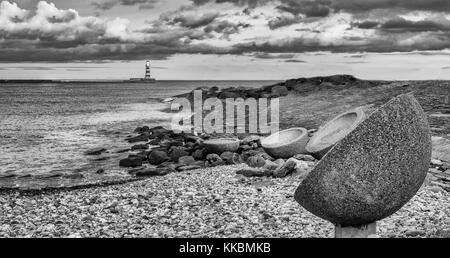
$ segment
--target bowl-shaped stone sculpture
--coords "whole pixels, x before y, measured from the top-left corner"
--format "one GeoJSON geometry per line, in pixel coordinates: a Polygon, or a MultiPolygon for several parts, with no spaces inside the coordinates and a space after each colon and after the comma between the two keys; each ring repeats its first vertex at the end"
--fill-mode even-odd
{"type": "Polygon", "coordinates": [[[319,160],[338,142],[341,140],[358,126],[366,117],[365,112],[361,109],[356,109],[351,111],[347,112],[336,117],[326,124],[319,129],[309,141],[306,147],[306,151],[319,160]]]}
{"type": "Polygon", "coordinates": [[[240,145],[240,141],[239,139],[231,138],[220,138],[218,139],[213,139],[204,141],[204,145],[205,149],[208,154],[216,154],[220,155],[225,152],[236,152],[238,149],[240,145]]]}
{"type": "Polygon", "coordinates": [[[431,158],[431,135],[427,117],[420,105],[413,96],[408,94],[398,96],[373,113],[354,130],[332,148],[309,174],[296,190],[295,198],[304,208],[312,213],[337,225],[348,226],[367,225],[390,216],[402,207],[417,193],[425,179],[431,158]]]}
{"type": "Polygon", "coordinates": [[[298,154],[305,154],[306,152],[305,147],[309,140],[308,131],[304,128],[293,128],[291,129],[285,130],[274,134],[262,140],[261,144],[266,153],[267,153],[272,157],[277,159],[281,158],[285,159],[290,158],[298,154]]]}

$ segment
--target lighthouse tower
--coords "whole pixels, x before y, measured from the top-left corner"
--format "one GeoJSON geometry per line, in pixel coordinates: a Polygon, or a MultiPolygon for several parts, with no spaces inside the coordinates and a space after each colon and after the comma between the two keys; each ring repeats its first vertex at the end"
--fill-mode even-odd
{"type": "Polygon", "coordinates": [[[145,80],[151,80],[152,78],[151,79],[150,68],[150,61],[147,60],[146,63],[146,69],[145,76],[145,80]]]}

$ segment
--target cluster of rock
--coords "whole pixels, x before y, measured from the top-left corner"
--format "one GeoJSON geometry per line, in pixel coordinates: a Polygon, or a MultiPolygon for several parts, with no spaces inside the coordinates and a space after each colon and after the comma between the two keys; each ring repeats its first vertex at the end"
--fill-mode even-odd
{"type": "MultiPolygon", "coordinates": [[[[201,91],[203,98],[212,98],[225,99],[229,98],[233,99],[240,98],[256,98],[254,99],[263,98],[277,98],[287,96],[291,92],[296,92],[301,93],[310,91],[311,87],[316,89],[330,88],[334,88],[337,86],[347,86],[361,81],[350,75],[336,75],[334,76],[323,77],[303,78],[295,79],[273,85],[265,86],[260,88],[242,87],[232,87],[221,89],[217,87],[205,88],[207,87],[201,87],[194,90],[201,91]]],[[[184,98],[193,99],[194,91],[192,92],[175,96],[175,98],[184,98]]]]}
{"type": "Polygon", "coordinates": [[[295,173],[303,175],[309,172],[311,167],[315,164],[316,160],[312,157],[307,155],[297,155],[296,157],[286,160],[280,159],[276,160],[267,154],[261,146],[261,136],[253,135],[248,136],[240,140],[239,147],[236,152],[210,153],[209,154],[204,142],[214,136],[205,134],[199,135],[190,133],[176,132],[160,127],[150,128],[146,126],[140,127],[135,130],[136,135],[126,139],[129,143],[134,144],[130,149],[124,151],[132,151],[127,158],[120,160],[119,165],[125,168],[130,168],[129,173],[138,177],[163,176],[173,172],[187,171],[196,169],[226,165],[248,164],[248,169],[238,171],[238,173],[248,177],[259,177],[264,176],[283,177],[295,173]]]}

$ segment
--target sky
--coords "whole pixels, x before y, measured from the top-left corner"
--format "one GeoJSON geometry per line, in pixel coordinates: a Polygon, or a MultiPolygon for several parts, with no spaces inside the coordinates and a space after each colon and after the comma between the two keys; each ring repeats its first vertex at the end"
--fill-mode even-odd
{"type": "Polygon", "coordinates": [[[446,0],[90,0],[80,1],[58,0],[48,1],[30,0],[0,1],[0,79],[126,79],[132,77],[143,77],[145,61],[151,60],[153,76],[160,80],[284,80],[292,78],[338,74],[350,74],[363,79],[409,80],[422,79],[450,79],[450,1],[446,0]]]}

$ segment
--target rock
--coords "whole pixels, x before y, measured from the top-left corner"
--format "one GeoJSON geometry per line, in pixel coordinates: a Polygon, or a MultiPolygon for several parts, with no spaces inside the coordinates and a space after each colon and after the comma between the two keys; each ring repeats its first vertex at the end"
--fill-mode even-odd
{"type": "Polygon", "coordinates": [[[122,167],[137,167],[142,166],[143,162],[142,158],[138,157],[131,157],[124,159],[120,160],[119,166],[122,167]]]}
{"type": "Polygon", "coordinates": [[[166,169],[152,168],[145,168],[147,169],[142,169],[136,172],[135,175],[137,177],[145,177],[162,176],[167,175],[169,172],[170,171],[166,169]]]}
{"type": "Polygon", "coordinates": [[[272,171],[265,170],[260,168],[249,168],[247,169],[243,169],[236,172],[236,174],[245,176],[246,177],[268,177],[272,176],[272,171]]]}
{"type": "Polygon", "coordinates": [[[92,149],[85,152],[84,154],[90,156],[95,156],[100,155],[104,152],[106,152],[106,149],[104,148],[94,148],[96,149],[92,149]]]}
{"type": "Polygon", "coordinates": [[[273,176],[277,178],[280,178],[288,176],[290,174],[294,173],[296,170],[297,164],[297,160],[296,160],[292,158],[287,161],[279,168],[275,171],[274,170],[273,176]]]}
{"type": "Polygon", "coordinates": [[[248,158],[246,162],[248,166],[255,168],[259,168],[263,167],[266,163],[266,160],[261,156],[253,156],[249,158],[248,158]]]}
{"type": "Polygon", "coordinates": [[[170,151],[170,157],[174,162],[178,162],[179,158],[186,156],[189,156],[189,151],[188,153],[187,148],[183,147],[172,147],[170,151]]]}
{"type": "Polygon", "coordinates": [[[307,210],[321,218],[340,225],[365,225],[385,218],[396,212],[414,196],[420,188],[427,174],[431,158],[431,134],[427,116],[416,99],[411,95],[407,94],[396,97],[374,112],[349,134],[336,144],[300,184],[295,193],[295,199],[307,210]]]}
{"type": "Polygon", "coordinates": [[[102,169],[98,169],[96,172],[96,174],[104,174],[105,172],[105,170],[101,168],[102,169]]]}
{"type": "Polygon", "coordinates": [[[240,158],[239,154],[230,152],[224,152],[220,157],[226,164],[230,165],[234,165],[242,163],[241,156],[240,158]]]}
{"type": "Polygon", "coordinates": [[[265,166],[264,164],[263,169],[271,171],[273,171],[277,170],[280,166],[280,165],[272,161],[268,160],[266,160],[265,162],[265,166]]]}
{"type": "Polygon", "coordinates": [[[289,93],[288,89],[284,86],[276,86],[272,88],[271,92],[273,95],[282,97],[283,96],[287,96],[289,93]]]}
{"type": "Polygon", "coordinates": [[[135,145],[131,147],[131,150],[135,151],[136,150],[146,150],[150,147],[148,145],[144,144],[137,144],[139,145],[135,145]]]}
{"type": "Polygon", "coordinates": [[[194,151],[192,155],[196,160],[202,160],[206,157],[204,155],[204,151],[203,149],[199,149],[195,151],[194,151]]]}
{"type": "Polygon", "coordinates": [[[409,230],[405,232],[405,236],[410,237],[415,237],[427,234],[424,232],[426,231],[421,230],[417,230],[414,229],[410,230],[409,230]]]}
{"type": "Polygon", "coordinates": [[[296,159],[302,161],[316,162],[317,161],[313,156],[309,155],[302,154],[298,154],[293,157],[296,159]]]}
{"type": "Polygon", "coordinates": [[[141,134],[141,135],[133,137],[128,138],[126,139],[129,143],[146,142],[149,140],[149,136],[145,134],[141,134]]]}
{"type": "Polygon", "coordinates": [[[166,161],[170,160],[166,152],[161,151],[157,150],[154,150],[149,154],[148,159],[150,164],[155,165],[159,165],[165,162],[166,161]]]}
{"type": "Polygon", "coordinates": [[[265,152],[269,154],[271,157],[278,158],[290,158],[297,154],[307,154],[305,148],[309,140],[308,131],[304,128],[292,128],[287,130],[286,130],[273,134],[270,136],[261,140],[261,144],[265,152]]]}
{"type": "Polygon", "coordinates": [[[444,164],[441,160],[433,159],[431,161],[431,165],[436,166],[443,166],[444,164]]]}
{"type": "Polygon", "coordinates": [[[219,166],[224,164],[223,160],[221,159],[219,155],[215,154],[208,154],[206,158],[207,161],[209,166],[213,167],[215,166],[219,166]]]}
{"type": "Polygon", "coordinates": [[[283,159],[278,159],[273,162],[275,163],[280,167],[284,165],[285,164],[285,160],[283,159]]]}
{"type": "Polygon", "coordinates": [[[427,171],[430,173],[440,174],[442,172],[438,169],[434,168],[431,168],[427,171]]]}
{"type": "Polygon", "coordinates": [[[196,162],[195,159],[191,156],[183,156],[185,157],[180,157],[178,161],[180,164],[185,165],[191,165],[196,162]]]}
{"type": "Polygon", "coordinates": [[[227,91],[223,91],[219,93],[218,98],[221,99],[226,99],[230,98],[233,99],[240,98],[241,96],[240,94],[236,92],[227,91]]]}
{"type": "Polygon", "coordinates": [[[146,132],[150,132],[150,128],[148,126],[145,126],[141,127],[137,127],[134,131],[134,133],[138,133],[140,134],[146,132]]]}
{"type": "Polygon", "coordinates": [[[428,190],[434,193],[444,193],[446,192],[442,187],[434,185],[435,186],[431,186],[427,187],[427,191],[428,190]]]}

